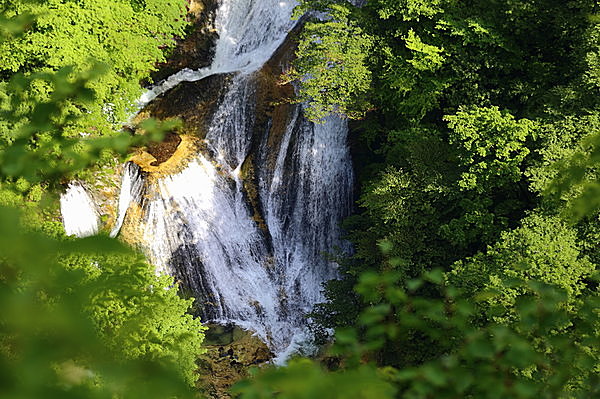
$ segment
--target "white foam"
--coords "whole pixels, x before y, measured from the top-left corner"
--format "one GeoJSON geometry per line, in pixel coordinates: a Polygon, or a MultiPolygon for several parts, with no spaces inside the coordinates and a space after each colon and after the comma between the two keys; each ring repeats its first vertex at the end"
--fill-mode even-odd
{"type": "Polygon", "coordinates": [[[82,185],[73,181],[69,185],[65,193],[60,196],[60,206],[64,230],[67,235],[73,235],[81,238],[94,235],[99,231],[99,214],[92,198],[82,185]]]}
{"type": "Polygon", "coordinates": [[[133,164],[125,168],[119,203],[119,215],[113,234],[117,234],[131,201],[141,208],[140,232],[142,248],[159,273],[170,273],[192,290],[204,310],[204,320],[224,324],[233,323],[258,335],[277,355],[276,362],[281,364],[293,353],[311,349],[305,314],[317,303],[323,301],[322,284],[336,275],[336,264],[322,255],[338,248],[348,251],[348,244],[341,239],[340,221],[350,213],[353,176],[347,141],[347,123],[333,116],[318,126],[304,119],[301,105],[291,107],[288,124],[280,143],[267,145],[267,137],[251,138],[255,131],[255,83],[252,73],[262,66],[279,46],[295,23],[289,19],[296,1],[264,0],[224,0],[218,10],[216,24],[220,34],[213,63],[210,67],[198,71],[184,70],[172,76],[141,99],[144,104],[180,82],[197,80],[214,73],[238,71],[213,117],[206,137],[209,152],[199,155],[180,173],[148,182],[133,164]],[[264,216],[267,232],[260,227],[244,190],[242,167],[252,148],[254,139],[259,144],[253,151],[258,189],[257,201],[264,216]]]}
{"type": "Polygon", "coordinates": [[[217,12],[215,22],[219,37],[215,45],[215,53],[211,66],[197,70],[184,69],[169,77],[143,94],[138,101],[139,109],[157,97],[183,82],[194,82],[215,74],[238,72],[245,74],[249,74],[259,69],[267,62],[274,52],[284,41],[288,33],[297,23],[290,18],[293,9],[298,3],[293,0],[280,1],[276,0],[223,0],[217,12]]]}

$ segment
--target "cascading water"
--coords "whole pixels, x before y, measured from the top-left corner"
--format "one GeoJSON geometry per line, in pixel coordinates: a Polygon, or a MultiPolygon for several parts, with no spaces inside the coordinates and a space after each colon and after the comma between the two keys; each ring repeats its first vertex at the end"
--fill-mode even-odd
{"type": "Polygon", "coordinates": [[[322,283],[336,276],[336,264],[324,255],[349,249],[341,237],[339,223],[350,211],[353,176],[347,141],[346,121],[332,117],[320,124],[311,123],[304,118],[302,106],[290,106],[280,137],[272,138],[272,122],[265,128],[256,121],[257,72],[271,57],[295,24],[290,18],[295,1],[253,0],[223,0],[217,13],[216,24],[220,34],[213,64],[204,70],[180,72],[153,89],[140,102],[146,103],[181,82],[199,80],[216,73],[236,72],[211,118],[204,147],[179,172],[164,176],[152,176],[131,162],[124,168],[117,221],[111,235],[117,235],[123,224],[136,236],[136,242],[159,271],[171,274],[198,299],[204,321],[236,324],[257,334],[282,360],[305,339],[306,315],[318,301],[322,301],[322,283]],[[251,162],[256,187],[253,202],[249,197],[245,170],[251,162]]]}
{"type": "MultiPolygon", "coordinates": [[[[351,189],[353,181],[351,162],[346,144],[346,122],[332,117],[323,124],[313,124],[304,119],[298,106],[278,151],[275,170],[261,169],[260,182],[260,193],[266,220],[272,241],[276,264],[281,267],[282,284],[287,294],[292,294],[292,305],[303,311],[308,311],[314,303],[323,299],[320,294],[321,283],[335,276],[335,265],[325,260],[324,254],[348,249],[347,244],[340,240],[341,232],[338,225],[351,208],[351,189]],[[312,289],[299,292],[307,287],[312,289]]],[[[266,160],[269,151],[263,145],[261,157],[266,160]]]]}
{"type": "Polygon", "coordinates": [[[197,81],[214,74],[237,72],[251,73],[260,68],[281,44],[297,21],[292,21],[290,17],[293,9],[297,3],[293,0],[223,0],[218,10],[215,22],[216,29],[219,33],[219,38],[216,44],[214,60],[209,67],[196,70],[184,69],[173,75],[144,94],[138,102],[140,107],[144,106],[161,94],[169,90],[184,81],[190,82],[197,81]]]}
{"type": "Polygon", "coordinates": [[[64,194],[60,197],[60,205],[63,224],[66,235],[74,235],[77,237],[86,237],[96,234],[99,230],[99,215],[93,200],[89,194],[81,184],[77,183],[71,183],[64,194]]]}
{"type": "MultiPolygon", "coordinates": [[[[273,248],[276,281],[280,291],[281,314],[285,315],[288,331],[282,331],[285,345],[275,348],[282,351],[279,356],[284,359],[303,342],[306,322],[303,318],[316,303],[323,301],[322,284],[336,276],[336,264],[326,257],[336,252],[349,253],[349,244],[341,240],[340,221],[348,215],[351,208],[351,192],[353,177],[349,153],[346,143],[347,126],[345,121],[331,117],[322,124],[309,123],[303,116],[300,107],[296,107],[276,155],[275,169],[263,168],[259,171],[260,198],[273,248]]],[[[261,163],[266,165],[268,156],[272,156],[264,139],[260,152],[261,163]]]]}

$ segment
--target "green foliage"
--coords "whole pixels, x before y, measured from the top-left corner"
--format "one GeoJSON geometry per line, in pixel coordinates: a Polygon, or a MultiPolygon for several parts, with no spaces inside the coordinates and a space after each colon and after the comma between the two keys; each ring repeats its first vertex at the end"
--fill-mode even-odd
{"type": "Polygon", "coordinates": [[[183,314],[189,303],[165,291],[165,281],[157,281],[149,275],[148,268],[128,249],[114,240],[103,237],[96,237],[80,240],[55,239],[22,227],[15,209],[1,207],[0,213],[0,301],[3,310],[0,316],[0,395],[4,398],[135,398],[194,397],[180,373],[191,366],[187,356],[178,352],[188,346],[201,343],[200,325],[183,314]],[[80,269],[65,268],[61,263],[75,254],[100,261],[87,266],[88,274],[80,269]],[[110,330],[113,315],[120,316],[121,326],[118,332],[110,330]],[[169,318],[149,328],[147,318],[156,321],[164,315],[169,307],[169,318]],[[138,259],[137,263],[118,265],[118,259],[138,259]],[[120,304],[128,304],[126,314],[113,311],[120,304]],[[133,353],[134,345],[140,345],[144,353],[133,353]],[[186,364],[176,365],[173,360],[184,360],[186,364]],[[97,326],[102,327],[102,336],[98,335],[97,326]],[[139,302],[129,309],[130,301],[139,302]],[[180,348],[178,339],[184,339],[180,348]]]}
{"type": "Polygon", "coordinates": [[[598,14],[589,17],[593,22],[595,18],[596,23],[588,32],[587,48],[586,61],[587,70],[586,70],[584,79],[589,88],[596,91],[600,88],[600,24],[598,24],[598,14]]]}
{"type": "MultiPolygon", "coordinates": [[[[443,114],[454,113],[460,105],[497,106],[519,116],[524,110],[536,113],[540,104],[559,103],[570,106],[577,101],[588,101],[578,94],[567,97],[562,94],[566,91],[580,90],[586,75],[589,83],[593,80],[598,42],[593,40],[597,28],[591,15],[598,11],[596,2],[589,0],[570,1],[568,5],[552,0],[500,1],[488,2],[482,1],[460,2],[445,0],[392,1],[388,0],[371,0],[359,9],[348,6],[348,2],[337,0],[304,0],[302,7],[328,11],[338,6],[349,7],[350,23],[358,26],[378,45],[364,48],[362,58],[366,59],[373,78],[370,95],[376,107],[388,114],[388,120],[393,115],[402,121],[417,121],[440,115],[436,110],[443,108],[443,114]]],[[[303,62],[306,69],[324,67],[319,59],[303,59],[302,55],[298,62],[303,62]]],[[[329,90],[327,82],[322,81],[323,90],[329,90]]]]}
{"type": "Polygon", "coordinates": [[[350,11],[347,6],[335,4],[330,7],[330,16],[325,22],[308,22],[304,27],[301,37],[301,41],[296,53],[298,59],[284,77],[286,82],[297,81],[302,91],[297,101],[308,101],[307,117],[314,120],[319,120],[329,114],[335,113],[356,118],[364,114],[364,110],[370,107],[366,94],[370,90],[371,73],[367,66],[366,54],[373,45],[373,39],[348,18],[350,11]]]}
{"type": "MultiPolygon", "coordinates": [[[[334,14],[338,6],[347,9],[348,24],[372,39],[373,45],[359,49],[371,78],[367,94],[366,119],[352,125],[360,188],[359,211],[344,224],[356,253],[341,264],[341,280],[327,284],[327,302],[316,307],[316,321],[337,331],[333,350],[322,363],[340,367],[322,379],[376,365],[382,382],[396,387],[393,397],[414,398],[518,398],[595,397],[599,391],[597,262],[600,235],[598,159],[598,35],[600,2],[588,0],[561,2],[550,0],[500,1],[404,0],[372,0],[357,8],[342,0],[304,0],[300,7],[334,14]],[[348,289],[355,285],[360,296],[346,301],[348,289]],[[437,285],[446,275],[446,285],[437,285]]],[[[302,36],[297,62],[323,92],[338,89],[311,72],[324,67],[323,59],[305,56],[327,41],[314,43],[302,36]]],[[[297,372],[283,369],[257,377],[260,385],[268,381],[282,397],[293,396],[292,384],[297,372]]],[[[242,397],[266,397],[268,391],[241,385],[242,397]]],[[[313,109],[336,110],[335,103],[312,101],[313,109]]],[[[339,101],[346,105],[353,99],[345,97],[339,101]]],[[[355,111],[347,117],[364,117],[355,111]]],[[[325,54],[331,44],[318,49],[325,54]]]]}
{"type": "MultiPolygon", "coordinates": [[[[551,155],[554,162],[548,167],[543,168],[542,172],[547,171],[548,178],[544,181],[542,187],[545,194],[554,199],[561,199],[566,205],[565,214],[571,221],[577,221],[590,214],[600,209],[600,202],[597,195],[600,187],[600,178],[597,171],[597,166],[600,159],[600,123],[597,113],[574,120],[570,118],[558,125],[557,130],[568,138],[574,136],[577,140],[574,145],[567,145],[557,150],[555,146],[551,155]]],[[[533,173],[539,172],[539,170],[534,170],[533,173]]]]}
{"type": "MultiPolygon", "coordinates": [[[[303,10],[311,7],[334,14],[337,6],[347,9],[348,25],[360,27],[376,44],[363,50],[371,76],[370,98],[376,109],[356,130],[373,151],[358,167],[361,177],[361,214],[348,221],[349,238],[357,244],[356,262],[350,262],[350,280],[364,270],[384,270],[398,267],[409,279],[427,268],[438,267],[449,270],[454,262],[476,254],[497,241],[503,231],[517,227],[522,217],[542,203],[554,214],[561,201],[551,204],[539,195],[561,170],[571,169],[571,182],[583,174],[575,159],[567,169],[553,164],[558,160],[569,160],[585,131],[593,130],[597,97],[590,92],[589,77],[593,70],[593,55],[599,46],[594,40],[598,20],[590,17],[599,7],[592,1],[572,1],[566,6],[550,0],[514,2],[460,2],[440,0],[399,1],[373,0],[358,8],[343,1],[302,1],[303,10]],[[393,256],[403,260],[395,266],[377,251],[377,244],[385,240],[393,244],[393,256]]],[[[586,166],[584,184],[590,183],[588,194],[580,198],[580,209],[593,209],[595,168],[586,166]]],[[[318,60],[305,58],[299,53],[299,59],[306,71],[323,66],[318,60]]],[[[563,200],[574,201],[583,191],[577,182],[563,200]]],[[[335,89],[324,81],[322,90],[335,89]]],[[[589,155],[591,144],[582,144],[589,155]]],[[[300,45],[315,46],[308,41],[300,45]]]]}
{"type": "Polygon", "coordinates": [[[598,295],[589,297],[578,306],[577,322],[569,331],[561,328],[571,316],[561,305],[566,299],[565,293],[550,286],[535,282],[521,283],[536,295],[523,298],[514,305],[519,318],[515,326],[491,323],[482,327],[474,326],[470,321],[478,312],[469,300],[459,296],[454,288],[439,286],[444,275],[438,270],[426,274],[420,279],[411,280],[404,289],[397,285],[399,274],[394,272],[382,274],[364,274],[356,288],[367,300],[376,304],[364,310],[358,324],[367,331],[362,341],[353,326],[339,332],[331,354],[343,357],[343,369],[336,371],[326,371],[317,364],[303,360],[294,361],[289,367],[259,372],[251,382],[240,383],[233,390],[244,398],[268,398],[275,393],[282,398],[302,398],[304,392],[315,386],[323,388],[318,397],[441,398],[471,397],[478,398],[545,398],[562,397],[583,398],[592,397],[600,392],[600,380],[597,373],[599,336],[597,319],[599,300],[598,295]],[[416,335],[421,339],[446,343],[446,349],[439,357],[413,367],[398,368],[387,366],[374,369],[374,365],[362,361],[374,350],[416,335]],[[419,295],[419,289],[429,284],[438,288],[443,294],[439,300],[419,295]],[[548,341],[548,346],[540,349],[537,343],[540,339],[548,341]],[[371,389],[379,396],[368,396],[371,389]],[[301,383],[304,391],[298,390],[301,383]],[[349,387],[355,391],[345,391],[349,387]]]}
{"type": "Polygon", "coordinates": [[[176,121],[159,124],[154,121],[145,121],[141,128],[151,133],[146,136],[123,133],[109,137],[98,137],[80,138],[70,137],[66,132],[66,126],[79,122],[80,116],[78,112],[72,112],[70,103],[92,103],[98,99],[95,91],[88,86],[89,82],[98,78],[106,70],[100,65],[96,65],[91,69],[75,76],[72,68],[66,66],[55,73],[37,73],[26,76],[18,74],[14,75],[5,87],[13,94],[8,98],[0,99],[0,113],[1,121],[13,127],[9,135],[0,138],[0,176],[6,179],[22,178],[31,183],[54,182],[86,167],[100,160],[107,149],[124,154],[130,146],[143,144],[151,140],[161,140],[164,132],[178,127],[176,121]],[[41,82],[50,89],[48,100],[31,99],[29,89],[41,82]]]}
{"type": "Polygon", "coordinates": [[[313,361],[306,359],[298,359],[290,362],[286,368],[271,368],[259,375],[256,369],[255,380],[238,383],[233,389],[233,394],[240,394],[240,398],[251,399],[271,398],[276,397],[284,399],[295,399],[330,398],[343,399],[347,398],[366,399],[393,398],[396,391],[393,385],[381,378],[381,374],[373,367],[366,366],[340,373],[326,373],[324,369],[313,361]]]}
{"type": "MultiPolygon", "coordinates": [[[[11,95],[1,100],[1,126],[14,126],[11,135],[2,135],[0,144],[0,302],[3,310],[0,316],[0,396],[6,398],[132,398],[197,397],[189,386],[195,383],[196,356],[201,353],[204,327],[187,312],[192,301],[179,298],[171,278],[155,276],[140,256],[114,240],[99,236],[81,240],[65,238],[61,224],[55,221],[56,203],[45,189],[99,160],[103,151],[125,152],[129,145],[158,138],[176,124],[160,125],[150,120],[143,127],[149,135],[134,137],[124,134],[108,138],[72,138],[67,128],[81,122],[81,113],[73,109],[73,104],[83,104],[99,99],[90,81],[104,72],[96,65],[84,74],[66,66],[57,71],[14,75],[4,87],[10,89],[11,95]],[[47,96],[33,97],[34,87],[48,87],[47,96]]],[[[16,38],[28,18],[12,18],[10,30],[3,30],[0,40],[9,34],[16,38]]],[[[17,10],[20,3],[2,4],[5,10],[17,10]]]]}
{"type": "Polygon", "coordinates": [[[432,0],[428,1],[418,0],[403,0],[399,1],[391,0],[381,0],[377,2],[379,7],[378,12],[381,19],[386,20],[395,17],[401,18],[406,21],[415,20],[425,17],[431,17],[443,11],[443,10],[440,6],[448,1],[443,0],[432,0]]]}
{"type": "Polygon", "coordinates": [[[421,274],[423,261],[439,258],[438,248],[432,248],[432,243],[439,239],[435,231],[431,231],[431,227],[439,223],[435,201],[436,197],[440,195],[443,188],[430,181],[424,181],[401,170],[390,168],[381,175],[379,180],[373,182],[365,191],[359,202],[366,210],[363,217],[368,217],[368,228],[357,234],[351,234],[351,238],[358,244],[358,256],[366,260],[381,260],[381,253],[373,238],[377,238],[381,242],[388,242],[392,244],[392,252],[384,254],[386,258],[393,256],[403,260],[395,262],[389,266],[399,270],[408,277],[415,277],[421,274]],[[361,237],[367,238],[364,242],[361,237]]]}
{"type": "MultiPolygon", "coordinates": [[[[527,170],[532,191],[539,193],[556,194],[555,199],[567,202],[578,194],[580,184],[569,179],[573,174],[568,172],[570,160],[576,158],[587,157],[590,147],[586,144],[592,136],[599,134],[600,130],[600,116],[596,111],[585,115],[566,115],[554,120],[549,120],[539,127],[539,132],[541,144],[536,151],[536,160],[527,170]]],[[[592,168],[586,168],[586,171],[581,171],[584,180],[593,180],[594,176],[592,168]]]]}
{"type": "MultiPolygon", "coordinates": [[[[156,63],[164,60],[164,49],[174,45],[173,37],[184,33],[185,24],[185,1],[148,0],[141,2],[126,0],[109,1],[103,0],[76,1],[72,0],[52,0],[41,2],[26,0],[0,1],[0,13],[3,18],[22,19],[34,14],[37,18],[22,35],[10,37],[0,44],[0,97],[12,98],[13,90],[5,85],[7,78],[16,72],[25,74],[55,72],[67,66],[74,66],[77,73],[89,70],[98,62],[106,64],[106,72],[87,84],[96,94],[94,101],[72,102],[64,109],[80,118],[64,126],[65,134],[75,135],[84,132],[88,134],[103,135],[109,134],[135,110],[134,100],[142,93],[138,81],[148,78],[156,63]]],[[[19,102],[23,108],[32,106],[36,102],[48,100],[50,88],[41,80],[26,88],[29,102],[22,96],[14,100],[19,102]]],[[[6,125],[0,125],[0,136],[10,135],[15,126],[11,123],[6,125]]]]}
{"type": "Polygon", "coordinates": [[[146,359],[156,361],[167,361],[178,368],[192,387],[197,377],[195,373],[197,356],[204,352],[201,348],[204,328],[199,320],[186,313],[192,307],[193,299],[184,300],[178,296],[177,287],[170,276],[155,276],[152,272],[152,267],[145,263],[141,255],[132,253],[103,255],[99,252],[93,255],[71,253],[60,261],[70,270],[83,270],[86,274],[86,284],[94,284],[95,287],[85,306],[106,345],[115,353],[126,359],[146,359]]]}
{"type": "Polygon", "coordinates": [[[516,121],[510,113],[502,112],[496,107],[491,108],[461,109],[454,115],[444,116],[451,130],[448,142],[457,148],[458,163],[464,170],[458,183],[461,190],[475,190],[481,193],[496,187],[521,181],[522,169],[522,164],[529,151],[525,144],[526,140],[534,134],[535,123],[525,119],[516,121]]]}
{"type": "Polygon", "coordinates": [[[484,252],[456,263],[448,277],[451,284],[464,290],[469,297],[476,297],[483,292],[494,291],[497,295],[485,302],[489,305],[485,311],[489,318],[499,322],[515,320],[514,305],[518,298],[530,293],[522,290],[523,286],[513,287],[512,280],[529,282],[536,281],[555,286],[563,290],[567,295],[568,302],[572,304],[578,298],[585,287],[584,279],[594,271],[595,267],[586,257],[581,255],[576,231],[570,228],[558,217],[545,217],[534,213],[521,221],[522,226],[514,230],[502,233],[500,240],[484,252]]]}

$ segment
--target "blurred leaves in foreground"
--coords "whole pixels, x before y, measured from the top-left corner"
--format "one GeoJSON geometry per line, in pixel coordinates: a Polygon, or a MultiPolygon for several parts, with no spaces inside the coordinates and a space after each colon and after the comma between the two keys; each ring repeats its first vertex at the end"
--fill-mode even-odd
{"type": "Polygon", "coordinates": [[[47,183],[56,182],[68,177],[100,160],[103,154],[109,151],[125,154],[131,146],[139,146],[151,141],[161,141],[166,131],[174,129],[179,126],[177,121],[160,122],[153,120],[146,120],[139,127],[147,135],[135,135],[125,132],[105,137],[88,137],[82,134],[78,137],[71,137],[65,134],[65,127],[80,117],[70,109],[74,102],[79,103],[92,102],[96,93],[88,87],[88,83],[100,76],[107,70],[104,64],[96,64],[86,72],[76,74],[72,67],[65,67],[54,73],[35,73],[27,76],[19,74],[14,75],[7,85],[12,94],[9,98],[0,98],[0,120],[9,123],[15,127],[10,137],[0,137],[0,177],[8,179],[21,177],[34,184],[42,181],[47,183]],[[29,97],[29,87],[42,83],[52,90],[48,100],[38,101],[29,97]]]}
{"type": "Polygon", "coordinates": [[[182,369],[190,363],[176,363],[192,356],[192,367],[202,339],[200,322],[184,314],[190,303],[177,297],[176,287],[170,287],[150,273],[148,266],[121,244],[107,237],[96,237],[74,240],[58,239],[20,227],[19,215],[14,209],[0,208],[0,302],[0,398],[143,398],[194,397],[182,374],[182,369]]]}
{"type": "MultiPolygon", "coordinates": [[[[16,73],[5,85],[11,96],[0,96],[0,125],[13,127],[11,134],[0,136],[0,309],[0,397],[8,399],[59,398],[191,398],[197,395],[193,390],[197,355],[202,353],[203,325],[187,312],[193,299],[183,300],[177,294],[177,287],[169,277],[157,277],[141,256],[117,241],[103,236],[80,239],[66,238],[54,215],[38,209],[47,190],[101,159],[104,152],[125,153],[130,146],[161,138],[165,131],[177,126],[177,122],[161,123],[150,120],[139,127],[146,135],[117,134],[106,138],[67,134],[66,128],[82,117],[77,105],[96,100],[96,92],[88,84],[107,70],[102,64],[95,64],[84,73],[67,66],[53,72],[16,73]],[[34,87],[47,89],[46,96],[30,97],[34,87]]],[[[31,19],[17,16],[9,19],[2,15],[0,40],[18,36],[31,19]]]]}
{"type": "MultiPolygon", "coordinates": [[[[358,326],[338,330],[332,347],[322,363],[305,359],[293,360],[288,367],[256,371],[254,379],[239,383],[233,390],[245,399],[276,398],[288,399],[313,398],[457,398],[589,398],[600,395],[600,382],[598,364],[600,298],[596,295],[589,296],[579,302],[575,313],[565,310],[566,293],[561,289],[535,281],[515,280],[509,283],[531,294],[518,298],[514,306],[519,318],[513,325],[492,322],[480,327],[472,321],[478,314],[477,306],[468,298],[461,297],[458,290],[444,285],[442,271],[435,270],[407,282],[404,287],[397,285],[401,278],[397,272],[363,274],[356,289],[371,305],[362,312],[358,326]],[[433,345],[445,346],[439,357],[412,367],[395,368],[391,366],[377,367],[376,353],[385,346],[401,348],[404,341],[416,336],[433,345]],[[421,293],[439,289],[441,298],[432,298],[421,293]],[[327,369],[323,365],[328,363],[338,365],[327,369]]],[[[480,294],[480,301],[491,301],[498,293],[490,291],[480,294]]]]}

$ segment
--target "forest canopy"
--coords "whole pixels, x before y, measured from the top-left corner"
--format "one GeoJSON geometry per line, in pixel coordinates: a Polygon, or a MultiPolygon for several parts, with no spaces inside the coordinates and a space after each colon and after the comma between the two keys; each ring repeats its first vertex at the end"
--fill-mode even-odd
{"type": "Polygon", "coordinates": [[[556,1],[369,0],[358,6],[343,0],[301,0],[298,15],[311,9],[329,15],[309,20],[300,36],[297,58],[286,78],[297,82],[300,98],[309,104],[309,117],[318,120],[331,113],[353,118],[354,159],[360,187],[357,212],[344,223],[356,253],[342,264],[343,278],[326,284],[327,301],[313,311],[314,330],[326,337],[335,328],[335,343],[327,358],[328,374],[315,362],[297,361],[285,369],[272,370],[236,388],[246,398],[309,398],[293,381],[304,378],[330,394],[320,397],[485,398],[595,397],[600,393],[598,279],[600,208],[598,182],[599,99],[600,3],[594,0],[556,1]],[[340,386],[348,386],[353,394],[344,393],[340,386]]]}

